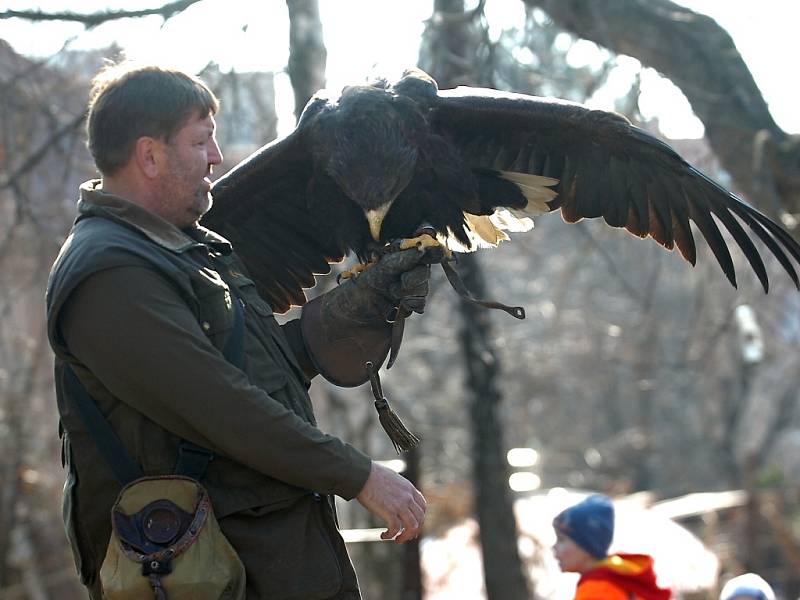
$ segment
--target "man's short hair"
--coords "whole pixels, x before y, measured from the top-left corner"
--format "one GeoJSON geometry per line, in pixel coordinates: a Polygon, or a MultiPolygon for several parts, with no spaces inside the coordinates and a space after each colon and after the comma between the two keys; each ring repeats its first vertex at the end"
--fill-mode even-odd
{"type": "Polygon", "coordinates": [[[103,68],[93,80],[88,107],[87,132],[87,144],[98,170],[104,175],[112,175],[128,162],[137,140],[143,135],[167,141],[195,114],[204,116],[216,113],[220,102],[206,84],[196,77],[177,70],[150,65],[140,66],[128,61],[103,68]]]}

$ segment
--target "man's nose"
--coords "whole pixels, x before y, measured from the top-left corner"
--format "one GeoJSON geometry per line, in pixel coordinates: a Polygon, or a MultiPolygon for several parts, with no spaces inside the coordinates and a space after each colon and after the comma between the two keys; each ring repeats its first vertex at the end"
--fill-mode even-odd
{"type": "Polygon", "coordinates": [[[210,165],[217,165],[221,164],[223,160],[223,156],[219,146],[216,140],[217,139],[213,139],[210,145],[208,156],[208,161],[210,165]]]}

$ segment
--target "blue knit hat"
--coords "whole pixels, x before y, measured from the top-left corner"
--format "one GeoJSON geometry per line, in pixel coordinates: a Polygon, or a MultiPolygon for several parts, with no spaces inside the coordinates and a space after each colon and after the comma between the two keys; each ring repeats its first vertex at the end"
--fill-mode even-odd
{"type": "Polygon", "coordinates": [[[552,524],[555,529],[568,537],[584,550],[592,556],[599,559],[606,556],[613,537],[614,525],[614,509],[610,499],[605,495],[595,494],[577,504],[566,509],[556,516],[552,524]]]}
{"type": "Polygon", "coordinates": [[[748,573],[729,580],[724,586],[720,595],[720,600],[728,600],[735,597],[740,596],[762,600],[775,600],[775,594],[771,587],[764,579],[757,575],[752,573],[748,573]]]}

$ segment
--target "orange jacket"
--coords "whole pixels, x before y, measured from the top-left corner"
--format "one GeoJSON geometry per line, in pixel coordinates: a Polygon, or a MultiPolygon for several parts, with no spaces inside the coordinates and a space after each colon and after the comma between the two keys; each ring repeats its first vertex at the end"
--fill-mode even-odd
{"type": "Polygon", "coordinates": [[[635,554],[616,554],[606,558],[599,562],[590,570],[582,574],[576,590],[575,600],[668,600],[671,596],[670,590],[658,587],[653,569],[653,560],[650,556],[635,554]]]}

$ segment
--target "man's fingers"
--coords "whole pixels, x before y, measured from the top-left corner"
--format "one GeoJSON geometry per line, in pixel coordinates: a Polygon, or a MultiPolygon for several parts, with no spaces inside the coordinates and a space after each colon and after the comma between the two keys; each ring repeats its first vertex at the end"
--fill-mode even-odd
{"type": "Polygon", "coordinates": [[[415,502],[411,505],[410,509],[413,514],[417,520],[420,528],[424,522],[426,514],[426,508],[415,502]]]}
{"type": "Polygon", "coordinates": [[[411,511],[407,510],[401,517],[404,526],[398,535],[394,538],[394,542],[401,543],[412,540],[418,536],[420,532],[420,524],[417,518],[413,515],[411,511]]]}
{"type": "Polygon", "coordinates": [[[396,542],[403,542],[411,540],[419,536],[425,520],[426,508],[424,499],[418,492],[410,503],[400,516],[403,526],[401,533],[395,539],[396,542]]]}
{"type": "Polygon", "coordinates": [[[425,519],[425,509],[415,501],[411,501],[406,508],[401,510],[394,518],[384,518],[388,529],[380,534],[380,538],[386,540],[392,539],[399,543],[405,542],[418,537],[425,519]]]}
{"type": "Polygon", "coordinates": [[[416,538],[416,534],[412,534],[410,530],[403,530],[398,536],[393,539],[397,543],[404,543],[412,540],[416,538]]]}
{"type": "Polygon", "coordinates": [[[381,532],[381,540],[391,540],[395,538],[400,531],[400,527],[396,525],[389,527],[385,531],[381,532]]]}
{"type": "Polygon", "coordinates": [[[380,534],[381,539],[388,540],[393,539],[400,533],[401,533],[404,526],[402,519],[394,511],[388,510],[381,516],[387,528],[388,529],[380,534]]]}

